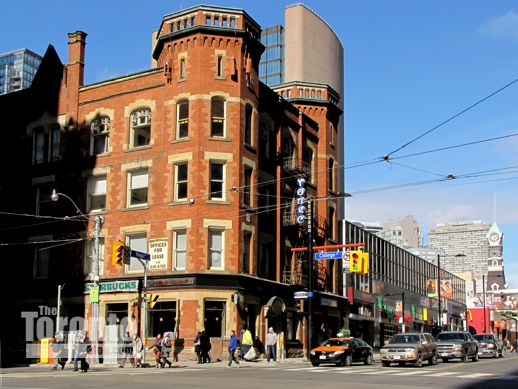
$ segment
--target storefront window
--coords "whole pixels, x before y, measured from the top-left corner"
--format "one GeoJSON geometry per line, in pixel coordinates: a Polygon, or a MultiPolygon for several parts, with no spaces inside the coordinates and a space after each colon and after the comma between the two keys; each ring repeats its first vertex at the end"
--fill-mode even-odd
{"type": "Polygon", "coordinates": [[[176,326],[176,301],[164,301],[162,302],[156,302],[153,308],[149,310],[149,323],[147,331],[147,337],[155,337],[158,333],[162,334],[167,331],[174,331],[176,326]]]}
{"type": "Polygon", "coordinates": [[[205,301],[204,318],[205,330],[210,337],[222,337],[226,335],[225,325],[226,317],[225,313],[226,303],[221,301],[205,301]]]}

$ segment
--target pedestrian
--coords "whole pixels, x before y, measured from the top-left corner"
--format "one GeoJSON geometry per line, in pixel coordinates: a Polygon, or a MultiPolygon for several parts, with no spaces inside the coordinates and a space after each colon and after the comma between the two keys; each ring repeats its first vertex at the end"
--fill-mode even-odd
{"type": "Polygon", "coordinates": [[[518,340],[516,339],[514,339],[512,343],[511,351],[509,352],[513,352],[513,351],[518,353],[518,340]]]}
{"type": "Polygon", "coordinates": [[[69,352],[68,343],[68,336],[67,332],[64,332],[62,338],[62,343],[59,355],[56,359],[58,360],[58,364],[60,365],[62,370],[63,370],[68,360],[68,350],[69,352]]]}
{"type": "Polygon", "coordinates": [[[82,347],[83,335],[81,330],[77,330],[75,334],[73,341],[73,354],[72,352],[73,358],[73,371],[78,371],[78,364],[80,356],[81,349],[82,347]]]}
{"type": "Polygon", "coordinates": [[[144,347],[143,348],[143,343],[140,337],[136,334],[134,334],[133,337],[132,347],[133,347],[132,353],[134,362],[134,367],[141,367],[142,354],[144,347]]]}
{"type": "Polygon", "coordinates": [[[54,357],[53,365],[52,370],[56,370],[59,363],[59,357],[61,353],[61,349],[63,348],[63,339],[60,333],[56,332],[53,339],[52,344],[53,357],[54,357]]]}
{"type": "Polygon", "coordinates": [[[161,358],[161,349],[162,337],[160,333],[156,335],[156,338],[154,344],[147,350],[153,350],[155,358],[156,364],[156,368],[163,367],[162,365],[161,358]]]}
{"type": "Polygon", "coordinates": [[[171,339],[170,334],[168,331],[163,334],[163,338],[161,344],[161,365],[162,369],[167,363],[169,368],[171,368],[172,364],[167,358],[169,357],[172,349],[172,343],[171,339]]]}
{"type": "Polygon", "coordinates": [[[276,333],[274,332],[272,327],[270,327],[266,336],[266,341],[265,339],[267,350],[267,362],[269,363],[271,358],[275,364],[276,360],[276,349],[278,337],[276,333]]]}
{"type": "Polygon", "coordinates": [[[209,335],[207,334],[205,330],[204,329],[201,333],[200,337],[201,355],[202,363],[209,363],[211,362],[210,353],[209,355],[211,348],[211,344],[209,335]]]}
{"type": "Polygon", "coordinates": [[[201,333],[202,332],[198,331],[194,341],[194,349],[197,359],[197,363],[200,364],[202,363],[201,341],[201,333]]]}
{"type": "Polygon", "coordinates": [[[237,338],[234,330],[230,330],[230,336],[228,350],[229,356],[228,361],[227,368],[231,368],[232,362],[236,362],[235,363],[239,369],[240,365],[239,367],[239,361],[237,360],[235,356],[235,352],[237,348],[237,338]]]}
{"type": "Polygon", "coordinates": [[[253,340],[252,335],[246,324],[244,324],[243,327],[244,332],[243,333],[241,343],[241,349],[240,358],[243,359],[246,354],[250,349],[253,345],[253,340]]]}
{"type": "Polygon", "coordinates": [[[79,355],[80,365],[80,370],[85,373],[87,372],[89,368],[89,364],[86,359],[88,354],[92,351],[92,349],[88,335],[88,333],[85,333],[80,343],[80,351],[79,355]]]}
{"type": "Polygon", "coordinates": [[[124,368],[127,359],[130,359],[130,364],[133,365],[132,353],[133,351],[132,343],[133,341],[128,331],[126,331],[125,336],[121,339],[120,348],[119,346],[120,353],[119,364],[119,368],[124,368]]]}

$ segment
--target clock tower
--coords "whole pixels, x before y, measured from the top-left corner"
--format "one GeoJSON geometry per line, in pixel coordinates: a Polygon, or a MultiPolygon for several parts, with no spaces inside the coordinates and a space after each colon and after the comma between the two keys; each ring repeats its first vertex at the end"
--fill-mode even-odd
{"type": "Polygon", "coordinates": [[[505,288],[505,278],[503,262],[503,234],[494,221],[487,234],[488,248],[488,262],[487,285],[487,290],[495,292],[505,288]]]}

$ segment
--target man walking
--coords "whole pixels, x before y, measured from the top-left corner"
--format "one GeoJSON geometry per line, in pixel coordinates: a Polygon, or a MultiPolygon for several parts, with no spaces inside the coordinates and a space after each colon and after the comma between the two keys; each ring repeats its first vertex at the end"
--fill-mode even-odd
{"type": "Polygon", "coordinates": [[[239,363],[235,356],[235,352],[237,348],[237,338],[234,330],[230,330],[230,337],[229,344],[228,348],[229,356],[227,367],[227,368],[231,368],[232,361],[236,363],[237,367],[239,367],[239,363]]]}
{"type": "Polygon", "coordinates": [[[276,346],[278,338],[276,333],[274,332],[272,327],[270,327],[266,336],[267,356],[267,362],[269,363],[271,358],[272,360],[273,358],[273,362],[276,362],[276,346]]]}

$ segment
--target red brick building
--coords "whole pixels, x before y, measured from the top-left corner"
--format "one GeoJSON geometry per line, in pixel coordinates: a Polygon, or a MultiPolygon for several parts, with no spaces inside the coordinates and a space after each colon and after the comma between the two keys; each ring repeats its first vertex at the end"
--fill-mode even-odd
{"type": "MultiPolygon", "coordinates": [[[[260,41],[260,27],[246,12],[236,9],[200,6],[164,16],[157,33],[153,56],[156,68],[84,86],[86,32],[69,33],[69,59],[63,70],[56,110],[43,110],[40,117],[28,123],[26,132],[31,156],[31,184],[40,215],[73,215],[67,202],[48,203],[51,189],[69,195],[89,218],[87,239],[93,236],[93,216],[102,216],[100,263],[100,337],[112,340],[121,325],[133,333],[142,329],[143,266],[133,258],[130,265],[120,266],[111,263],[111,244],[119,239],[134,250],[151,253],[147,278],[147,292],[159,297],[149,308],[146,338],[149,344],[158,332],[175,331],[178,358],[193,358],[192,341],[197,331],[205,329],[211,336],[214,358],[224,349],[228,332],[247,324],[260,340],[269,326],[284,332],[287,342],[304,343],[306,313],[298,311],[292,294],[307,285],[308,257],[294,254],[290,248],[306,246],[306,226],[296,222],[296,198],[297,178],[304,178],[307,198],[320,198],[314,202],[314,240],[319,244],[339,243],[337,217],[338,125],[342,113],[338,107],[340,97],[329,85],[294,81],[273,91],[259,81],[257,71],[263,47],[260,41]]],[[[346,301],[339,297],[341,268],[338,261],[314,264],[316,299],[313,323],[313,342],[342,327],[346,301]]],[[[42,267],[39,278],[52,278],[52,262],[75,261],[82,264],[86,284],[92,279],[92,239],[88,239],[82,255],[71,255],[69,250],[53,249],[51,256],[36,254],[34,267],[42,267]]],[[[84,294],[85,316],[89,327],[91,314],[88,296],[84,294]]],[[[67,303],[81,303],[72,295],[67,303]]]]}

